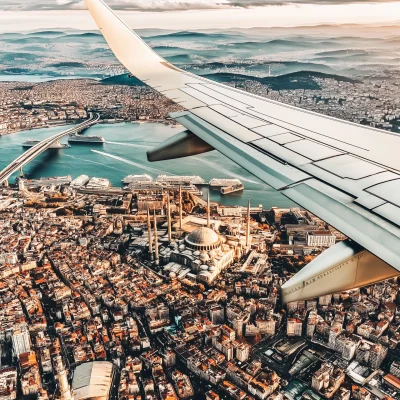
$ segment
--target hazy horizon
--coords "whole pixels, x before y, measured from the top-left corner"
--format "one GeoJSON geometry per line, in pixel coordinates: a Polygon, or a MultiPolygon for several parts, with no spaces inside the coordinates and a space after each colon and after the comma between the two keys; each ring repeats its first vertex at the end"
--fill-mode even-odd
{"type": "MultiPolygon", "coordinates": [[[[400,2],[368,2],[340,4],[336,1],[331,4],[326,0],[321,4],[315,4],[315,2],[280,5],[270,5],[247,7],[220,7],[221,2],[215,2],[216,8],[152,11],[147,10],[137,11],[117,10],[118,14],[133,28],[140,29],[148,28],[177,29],[228,29],[237,28],[244,29],[256,27],[257,28],[310,26],[354,24],[359,25],[388,25],[392,24],[399,25],[400,7],[400,2]]],[[[40,29],[64,29],[69,28],[85,30],[97,30],[96,26],[88,11],[83,9],[75,10],[66,8],[62,10],[53,9],[49,10],[39,9],[35,11],[34,4],[30,10],[17,10],[0,5],[0,9],[3,9],[1,17],[0,32],[25,32],[40,29]]],[[[157,2],[157,4],[169,4],[170,2],[157,2]]],[[[113,2],[108,2],[111,6],[113,2]]]]}

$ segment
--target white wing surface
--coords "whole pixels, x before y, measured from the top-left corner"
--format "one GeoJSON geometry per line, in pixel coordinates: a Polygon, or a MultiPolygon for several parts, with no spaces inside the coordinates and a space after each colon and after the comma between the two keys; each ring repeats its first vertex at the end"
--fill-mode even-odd
{"type": "MultiPolygon", "coordinates": [[[[179,69],[159,56],[122,22],[102,0],[84,0],[113,52],[120,61],[132,74],[173,101],[184,107],[185,111],[171,115],[192,133],[292,200],[332,225],[375,256],[376,267],[383,260],[390,270],[383,272],[384,268],[375,268],[375,272],[369,274],[369,282],[380,280],[400,273],[400,164],[398,152],[400,148],[400,135],[343,121],[280,103],[208,80],[179,69]]],[[[336,290],[349,288],[365,282],[357,279],[357,274],[336,290]]],[[[311,275],[316,273],[307,267],[311,275]]]]}

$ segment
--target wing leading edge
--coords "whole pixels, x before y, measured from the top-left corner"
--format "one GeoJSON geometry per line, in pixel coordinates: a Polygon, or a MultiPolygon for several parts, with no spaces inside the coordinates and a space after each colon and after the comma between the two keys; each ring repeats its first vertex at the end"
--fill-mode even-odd
{"type": "MultiPolygon", "coordinates": [[[[303,110],[238,90],[183,71],[169,63],[158,55],[137,35],[119,19],[102,0],[84,0],[109,45],[119,60],[131,73],[173,101],[182,105],[186,111],[171,115],[193,134],[199,138],[199,149],[188,145],[188,137],[173,141],[173,152],[170,139],[166,146],[164,156],[162,147],[157,149],[158,159],[178,156],[182,145],[182,156],[216,149],[289,198],[335,227],[361,246],[335,246],[340,259],[320,256],[283,287],[285,301],[316,296],[374,282],[400,274],[400,164],[395,150],[400,146],[400,136],[392,133],[351,123],[303,110]],[[356,265],[354,272],[347,277],[336,268],[339,284],[334,287],[319,284],[317,290],[304,288],[324,270],[331,267],[335,261],[339,265],[356,265]]],[[[191,144],[197,142],[189,137],[191,144]]]]}

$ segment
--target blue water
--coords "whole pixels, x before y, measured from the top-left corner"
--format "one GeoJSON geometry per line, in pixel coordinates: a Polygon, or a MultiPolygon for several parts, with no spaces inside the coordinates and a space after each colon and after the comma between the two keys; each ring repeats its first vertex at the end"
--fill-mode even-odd
{"type": "MultiPolygon", "coordinates": [[[[242,181],[245,187],[245,191],[234,194],[222,196],[218,191],[211,191],[210,196],[213,201],[217,201],[225,205],[246,205],[249,198],[254,205],[262,204],[266,209],[275,206],[286,207],[295,206],[292,202],[254,177],[221,154],[216,151],[183,159],[151,163],[146,160],[146,151],[158,143],[179,132],[181,128],[173,128],[160,124],[148,123],[139,125],[128,123],[122,123],[111,125],[101,124],[92,127],[84,133],[88,135],[102,135],[107,142],[103,144],[71,144],[71,148],[59,150],[48,150],[23,168],[26,177],[35,178],[50,176],[70,175],[74,178],[82,174],[108,178],[114,187],[119,187],[123,178],[130,174],[149,174],[155,178],[158,174],[192,175],[200,175],[207,183],[211,178],[236,177],[242,181]]],[[[63,131],[66,127],[55,127],[35,130],[23,131],[0,137],[0,171],[25,150],[20,145],[28,139],[42,139],[63,131]]],[[[208,189],[203,188],[205,197],[208,189]]],[[[18,174],[10,178],[11,182],[18,174]]],[[[66,137],[62,142],[67,143],[66,137]]]]}

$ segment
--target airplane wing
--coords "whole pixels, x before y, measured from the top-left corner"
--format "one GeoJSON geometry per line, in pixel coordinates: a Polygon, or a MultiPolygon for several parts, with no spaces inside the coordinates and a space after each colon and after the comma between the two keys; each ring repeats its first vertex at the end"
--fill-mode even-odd
{"type": "Polygon", "coordinates": [[[348,289],[400,275],[400,163],[398,153],[400,146],[400,135],[390,132],[363,126],[297,108],[217,83],[177,68],[158,55],[101,0],[85,0],[87,6],[114,54],[131,73],[148,85],[183,107],[185,111],[170,115],[190,131],[159,147],[148,155],[150,160],[155,160],[183,156],[216,149],[260,179],[340,231],[353,240],[333,247],[321,255],[283,286],[284,301],[292,301],[348,289]]]}

